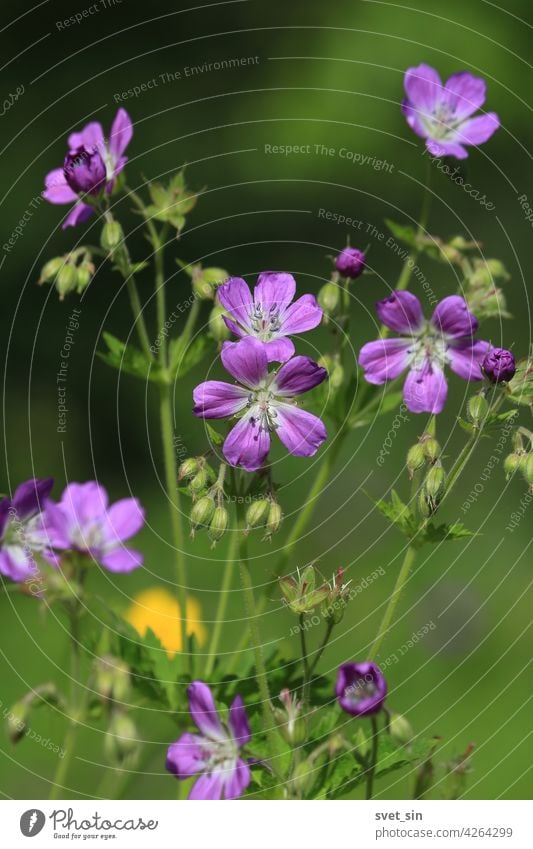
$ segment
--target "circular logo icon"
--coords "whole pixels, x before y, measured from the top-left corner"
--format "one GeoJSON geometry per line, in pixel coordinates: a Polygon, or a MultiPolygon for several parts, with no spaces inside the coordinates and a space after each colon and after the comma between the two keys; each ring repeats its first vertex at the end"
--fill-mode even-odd
{"type": "Polygon", "coordinates": [[[44,826],[46,821],[45,813],[37,809],[30,809],[23,813],[20,819],[20,829],[23,835],[27,837],[33,837],[40,833],[44,826]]]}

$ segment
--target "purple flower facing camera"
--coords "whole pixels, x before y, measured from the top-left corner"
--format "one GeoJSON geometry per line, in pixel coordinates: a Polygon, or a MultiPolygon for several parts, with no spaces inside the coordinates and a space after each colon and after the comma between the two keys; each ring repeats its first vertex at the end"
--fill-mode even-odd
{"type": "Polygon", "coordinates": [[[0,499],[0,573],[14,581],[23,582],[38,571],[34,556],[39,555],[50,561],[54,562],[54,556],[47,542],[47,538],[42,528],[41,511],[53,485],[53,478],[46,479],[31,479],[19,485],[12,498],[7,497],[0,499]]]}
{"type": "Polygon", "coordinates": [[[367,716],[372,715],[380,711],[386,698],[388,689],[386,681],[378,666],[372,662],[367,661],[359,663],[351,662],[341,665],[338,670],[335,693],[340,706],[344,711],[354,716],[367,716]]]}

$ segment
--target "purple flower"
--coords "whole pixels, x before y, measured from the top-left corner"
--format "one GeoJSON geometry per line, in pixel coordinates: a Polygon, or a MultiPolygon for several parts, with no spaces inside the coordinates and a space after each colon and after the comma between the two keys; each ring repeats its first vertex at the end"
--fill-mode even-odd
{"type": "Polygon", "coordinates": [[[364,270],[366,262],[365,253],[355,248],[345,247],[335,260],[335,267],[339,273],[346,277],[354,279],[360,276],[364,270]]]}
{"type": "Polygon", "coordinates": [[[482,370],[487,377],[492,383],[507,382],[512,379],[516,371],[515,358],[511,351],[500,348],[492,348],[485,357],[482,363],[482,370]]]}
{"type": "Polygon", "coordinates": [[[443,84],[437,71],[427,64],[421,64],[416,67],[408,69],[405,75],[404,82],[406,97],[402,105],[402,110],[411,129],[418,135],[426,140],[426,147],[434,157],[452,156],[458,159],[465,159],[469,155],[464,146],[478,145],[487,141],[500,126],[500,121],[496,113],[491,112],[471,117],[484,104],[486,97],[486,86],[485,81],[466,72],[460,72],[453,75],[443,84]]]}
{"type": "Polygon", "coordinates": [[[97,194],[105,188],[108,194],[113,190],[117,176],[124,168],[127,158],[123,154],[133,135],[132,122],[127,112],[121,107],[117,112],[112,125],[109,141],[105,141],[102,125],[98,122],[92,122],[86,125],[81,132],[70,134],[68,141],[69,150],[65,159],[63,168],[58,168],[48,173],[45,179],[45,189],[41,195],[52,204],[74,204],[62,227],[74,226],[87,220],[93,213],[93,208],[79,199],[79,194],[97,194]]]}
{"type": "Polygon", "coordinates": [[[382,384],[399,376],[406,369],[410,370],[404,385],[404,402],[412,413],[440,413],[444,406],[447,394],[447,384],[443,369],[446,364],[458,375],[468,381],[483,379],[481,364],[489,348],[489,343],[472,338],[478,327],[478,321],[468,308],[464,298],[455,295],[444,298],[437,306],[430,321],[425,321],[419,299],[408,291],[397,291],[377,303],[377,312],[380,319],[387,327],[401,334],[401,338],[381,339],[364,345],[359,356],[359,362],[365,372],[365,379],[372,384],[382,384]]]}
{"type": "Polygon", "coordinates": [[[121,500],[108,507],[108,497],[105,489],[95,482],[71,483],[66,487],[59,503],[47,502],[43,516],[45,530],[54,549],[60,551],[73,550],[91,557],[108,570],[114,572],[128,572],[142,565],[143,557],[140,552],[124,546],[123,542],[130,538],[140,530],[144,522],[144,512],[137,499],[131,498],[121,500]]]}
{"type": "Polygon", "coordinates": [[[190,715],[201,734],[185,733],[169,747],[165,767],[179,779],[183,780],[199,775],[190,792],[189,799],[206,800],[235,799],[242,795],[251,780],[249,764],[240,757],[241,748],[251,740],[251,733],[241,695],[237,695],[230,708],[227,725],[221,722],[209,687],[201,681],[194,681],[188,689],[190,715]]]}
{"type": "Polygon", "coordinates": [[[14,581],[21,582],[34,575],[38,571],[33,555],[38,554],[53,562],[53,554],[47,545],[46,538],[43,534],[40,519],[41,509],[53,486],[53,478],[46,479],[31,479],[19,485],[12,498],[5,497],[0,500],[0,573],[14,581]]]}
{"type": "Polygon", "coordinates": [[[223,308],[230,314],[230,318],[224,316],[224,320],[229,329],[240,338],[252,336],[264,343],[269,361],[285,362],[295,353],[294,343],[287,337],[310,330],[318,326],[322,318],[322,311],[313,295],[307,293],[293,303],[296,287],[296,283],[292,275],[282,272],[264,272],[260,274],[252,296],[249,287],[242,278],[232,277],[218,289],[218,298],[223,308]]]}
{"type": "Polygon", "coordinates": [[[378,666],[372,662],[367,661],[359,663],[351,662],[341,665],[338,670],[335,691],[336,696],[342,709],[353,716],[367,716],[379,712],[385,700],[388,690],[386,681],[378,666]]]}
{"type": "Polygon", "coordinates": [[[218,381],[206,381],[195,388],[193,395],[195,404],[193,411],[196,416],[210,419],[227,417],[242,413],[242,417],[228,435],[223,446],[223,453],[229,463],[253,472],[261,467],[270,449],[271,432],[275,431],[291,455],[311,457],[327,437],[325,426],[318,417],[295,406],[292,402],[294,398],[320,384],[327,376],[326,370],[307,357],[297,356],[284,363],[278,371],[268,374],[268,357],[265,345],[253,337],[247,337],[238,343],[226,342],[222,348],[221,357],[224,367],[237,380],[239,385],[218,381]]]}

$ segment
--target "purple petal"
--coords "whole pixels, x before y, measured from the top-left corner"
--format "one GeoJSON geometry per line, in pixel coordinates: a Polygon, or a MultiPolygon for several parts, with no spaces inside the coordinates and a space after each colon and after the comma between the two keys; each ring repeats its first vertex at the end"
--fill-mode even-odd
{"type": "Polygon", "coordinates": [[[298,334],[313,329],[319,325],[322,319],[323,311],[319,306],[314,295],[310,294],[305,294],[288,307],[282,316],[280,332],[286,335],[298,334]]]}
{"type": "Polygon", "coordinates": [[[409,366],[409,349],[412,344],[412,339],[380,339],[364,345],[359,354],[359,364],[365,371],[365,380],[372,384],[382,384],[399,376],[409,366]]]}
{"type": "Polygon", "coordinates": [[[464,159],[468,157],[468,151],[458,143],[455,142],[437,141],[433,139],[426,139],[426,147],[432,156],[439,158],[446,156],[452,156],[460,160],[464,159]]]}
{"type": "Polygon", "coordinates": [[[244,704],[241,696],[237,695],[232,704],[229,711],[228,723],[234,739],[241,748],[251,740],[251,732],[244,704]]]}
{"type": "Polygon", "coordinates": [[[112,125],[109,140],[109,148],[116,163],[120,160],[133,135],[133,126],[129,115],[125,109],[121,107],[117,112],[112,125]]]}
{"type": "Polygon", "coordinates": [[[366,716],[374,714],[380,710],[386,697],[388,690],[386,681],[378,666],[371,662],[354,663],[350,662],[340,666],[338,670],[335,691],[336,695],[343,710],[355,716],[366,716]]]}
{"type": "Polygon", "coordinates": [[[10,497],[5,497],[0,500],[0,539],[2,538],[4,531],[6,525],[8,521],[12,504],[10,497]]]}
{"type": "Polygon", "coordinates": [[[460,72],[451,76],[445,84],[442,101],[452,120],[462,120],[470,116],[482,106],[486,98],[486,83],[482,78],[476,77],[467,72],[460,72]]]}
{"type": "Polygon", "coordinates": [[[70,531],[75,522],[69,511],[65,510],[64,506],[48,501],[42,514],[42,530],[43,538],[47,544],[57,549],[65,550],[71,547],[70,531]]]}
{"type": "Polygon", "coordinates": [[[209,756],[203,743],[203,738],[198,735],[188,733],[184,733],[176,742],[170,745],[167,752],[166,765],[167,770],[175,775],[178,779],[186,779],[196,774],[202,770],[206,764],[209,756]]]}
{"type": "Polygon", "coordinates": [[[188,800],[221,800],[224,781],[224,776],[220,769],[208,774],[204,772],[194,784],[189,794],[188,800]]]}
{"type": "Polygon", "coordinates": [[[92,207],[80,201],[78,201],[74,206],[63,222],[62,229],[65,229],[70,226],[76,226],[86,221],[92,216],[94,211],[92,207]]]}
{"type": "Polygon", "coordinates": [[[442,96],[442,83],[439,75],[435,69],[426,64],[420,64],[419,66],[408,69],[405,75],[404,82],[405,91],[409,100],[411,105],[425,115],[430,115],[435,111],[442,96]]]}
{"type": "Polygon", "coordinates": [[[268,312],[275,309],[282,312],[286,309],[293,299],[296,291],[296,283],[294,278],[291,274],[283,272],[269,272],[260,273],[254,292],[254,302],[256,306],[260,306],[263,312],[268,312]]]}
{"type": "Polygon", "coordinates": [[[327,431],[321,419],[314,415],[289,404],[282,403],[276,406],[278,416],[277,420],[279,425],[276,432],[281,441],[291,454],[298,456],[310,457],[314,455],[320,446],[327,438],[327,431]]]}
{"type": "Polygon", "coordinates": [[[65,489],[62,495],[60,505],[73,520],[82,527],[92,523],[97,519],[104,518],[108,503],[107,491],[95,481],[91,481],[82,484],[78,483],[71,483],[65,489]]]}
{"type": "Polygon", "coordinates": [[[80,148],[84,148],[89,151],[95,151],[102,152],[105,148],[104,134],[100,122],[91,122],[85,126],[81,132],[76,132],[71,134],[68,139],[68,143],[70,151],[75,151],[80,148]]]}
{"type": "Polygon", "coordinates": [[[106,533],[114,542],[127,540],[140,531],[144,524],[144,510],[137,498],[130,498],[117,501],[111,506],[107,512],[107,521],[108,529],[106,533]]]}
{"type": "Polygon", "coordinates": [[[267,355],[268,362],[285,362],[291,358],[295,351],[295,347],[292,341],[287,337],[283,337],[267,342],[263,342],[267,355]]]}
{"type": "Polygon", "coordinates": [[[192,719],[202,734],[210,739],[218,742],[227,740],[227,735],[221,724],[211,691],[208,685],[201,681],[195,681],[188,687],[189,708],[192,719]]]}
{"type": "Polygon", "coordinates": [[[469,311],[468,306],[464,298],[456,295],[452,295],[445,298],[438,304],[432,316],[431,321],[433,325],[439,333],[455,338],[473,335],[478,330],[479,323],[476,317],[469,311]]]}
{"type": "Polygon", "coordinates": [[[482,340],[462,339],[456,342],[452,342],[448,348],[447,353],[447,359],[452,370],[458,375],[464,379],[469,381],[474,380],[482,380],[484,376],[481,369],[481,365],[490,348],[490,344],[482,340]]]}
{"type": "Polygon", "coordinates": [[[37,567],[33,559],[30,555],[22,546],[16,545],[5,546],[0,552],[0,573],[14,581],[21,582],[26,580],[37,572],[37,567]]]}
{"type": "Polygon", "coordinates": [[[42,197],[53,204],[69,204],[77,201],[77,194],[67,185],[63,168],[59,168],[53,170],[46,175],[45,180],[45,189],[42,193],[42,197]]]}
{"type": "Polygon", "coordinates": [[[308,357],[302,356],[296,356],[283,365],[276,376],[272,386],[272,391],[277,395],[284,397],[293,397],[308,391],[323,382],[328,376],[327,370],[308,357]]]}
{"type": "Polygon", "coordinates": [[[206,418],[223,418],[234,415],[246,407],[249,397],[249,392],[241,386],[237,386],[221,381],[206,381],[195,388],[193,392],[194,407],[193,412],[195,416],[206,418]]]}
{"type": "Polygon", "coordinates": [[[227,316],[223,315],[222,317],[226,325],[230,331],[240,338],[246,335],[245,331],[237,324],[233,321],[227,316]]]}
{"type": "Polygon", "coordinates": [[[95,557],[100,563],[105,568],[109,571],[117,573],[125,573],[130,572],[142,566],[144,558],[142,553],[134,549],[118,547],[107,551],[103,554],[95,557]]]}
{"type": "Polygon", "coordinates": [[[227,371],[237,380],[244,385],[253,389],[257,388],[266,375],[268,367],[267,353],[264,344],[254,337],[247,337],[237,342],[225,342],[222,348],[221,357],[222,362],[227,371]]]}
{"type": "Polygon", "coordinates": [[[500,121],[498,116],[495,112],[491,112],[467,120],[460,124],[455,133],[457,140],[460,144],[473,145],[478,145],[487,141],[500,126],[500,121]]]}
{"type": "Polygon", "coordinates": [[[408,291],[396,291],[391,293],[388,297],[377,302],[376,307],[378,316],[381,322],[391,329],[396,332],[413,335],[422,327],[424,320],[422,309],[419,301],[417,297],[408,291]]]}
{"type": "Polygon", "coordinates": [[[32,515],[37,513],[43,509],[44,501],[50,493],[53,486],[53,478],[45,479],[31,479],[19,485],[14,494],[12,502],[12,506],[17,512],[18,519],[22,521],[32,515]]]}
{"type": "Polygon", "coordinates": [[[427,137],[428,132],[421,119],[419,111],[414,107],[410,103],[407,99],[404,99],[402,103],[401,109],[410,128],[418,135],[423,138],[427,137]]]}
{"type": "Polygon", "coordinates": [[[217,288],[217,296],[220,303],[234,319],[250,330],[250,318],[253,311],[253,299],[249,287],[242,278],[233,277],[217,288]]]}
{"type": "Polygon", "coordinates": [[[412,413],[430,413],[437,414],[442,411],[447,397],[447,384],[442,369],[435,364],[427,363],[421,370],[410,370],[405,383],[403,395],[406,406],[412,413]]]}
{"type": "Polygon", "coordinates": [[[270,436],[269,431],[264,429],[260,424],[258,416],[260,412],[259,407],[253,407],[234,427],[227,436],[223,446],[223,454],[232,466],[240,466],[249,471],[255,471],[262,466],[270,449],[270,436]]]}
{"type": "Polygon", "coordinates": [[[249,784],[251,779],[251,774],[250,769],[247,763],[241,759],[237,759],[234,770],[225,772],[224,781],[224,799],[229,800],[235,799],[241,796],[243,792],[249,784]]]}

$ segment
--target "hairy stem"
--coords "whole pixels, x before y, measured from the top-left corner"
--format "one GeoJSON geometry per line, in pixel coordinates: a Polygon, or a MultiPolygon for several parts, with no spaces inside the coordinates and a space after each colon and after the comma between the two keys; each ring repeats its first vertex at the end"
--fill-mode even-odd
{"type": "Polygon", "coordinates": [[[309,701],[310,680],[310,671],[307,646],[306,641],[304,623],[304,615],[300,613],[299,620],[299,625],[301,650],[303,677],[303,683],[302,692],[304,705],[309,701]]]}
{"type": "Polygon", "coordinates": [[[209,653],[205,669],[205,678],[208,680],[213,670],[217,657],[217,652],[226,612],[229,595],[239,543],[239,531],[236,529],[230,531],[230,535],[221,587],[220,586],[218,603],[212,635],[209,649],[209,653]]]}
{"type": "Polygon", "coordinates": [[[398,603],[403,590],[409,577],[416,555],[416,550],[413,545],[409,545],[405,553],[402,565],[398,574],[395,586],[391,595],[377,634],[370,650],[369,659],[376,658],[384,638],[390,626],[398,603]]]}

